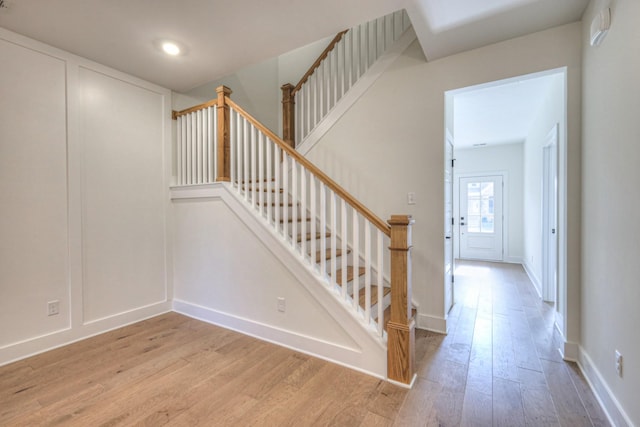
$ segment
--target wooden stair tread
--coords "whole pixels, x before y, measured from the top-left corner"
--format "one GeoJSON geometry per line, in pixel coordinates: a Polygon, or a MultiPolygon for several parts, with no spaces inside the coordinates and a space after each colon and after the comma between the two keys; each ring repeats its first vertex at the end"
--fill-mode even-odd
{"type": "MultiPolygon", "coordinates": [[[[354,278],[354,270],[353,266],[348,266],[347,269],[347,283],[352,281],[354,278]]],[[[336,282],[340,285],[342,285],[342,269],[338,269],[336,272],[336,282]]],[[[365,268],[363,267],[359,267],[358,272],[358,277],[359,277],[365,274],[365,268]]]]}
{"type": "MultiPolygon", "coordinates": [[[[294,222],[293,221],[293,218],[288,218],[287,222],[290,223],[294,222]]],[[[296,222],[302,222],[302,220],[299,216],[296,220],[296,222]]],[[[310,218],[308,217],[304,219],[306,220],[304,221],[309,222],[310,220],[310,218]]],[[[284,219],[280,219],[280,223],[283,223],[284,221],[284,219]]]]}
{"type": "MultiPolygon", "coordinates": [[[[378,303],[378,285],[371,285],[371,307],[378,303]]],[[[362,287],[359,291],[359,305],[364,309],[365,307],[366,289],[362,287]]],[[[391,289],[388,287],[383,287],[383,298],[391,293],[391,289]]]]}
{"type": "Polygon", "coordinates": [[[269,180],[266,178],[265,178],[261,180],[250,180],[246,181],[244,180],[240,182],[243,184],[249,183],[250,184],[258,182],[275,182],[275,178],[273,178],[270,180],[269,180]]]}
{"type": "MultiPolygon", "coordinates": [[[[320,262],[322,258],[322,251],[320,250],[316,252],[316,263],[320,262]]],[[[326,249],[325,258],[328,261],[331,257],[331,249],[326,249]]],[[[336,257],[340,257],[342,254],[342,250],[340,249],[336,249],[336,257]]],[[[350,253],[350,250],[347,250],[347,254],[350,253]]]]}
{"type": "MultiPolygon", "coordinates": [[[[311,233],[307,233],[304,238],[305,241],[310,241],[312,236],[311,237],[311,233]]],[[[315,236],[315,238],[316,240],[322,238],[322,234],[319,232],[317,232],[315,236]]],[[[297,241],[299,244],[302,240],[302,235],[298,235],[297,240],[297,241]]],[[[326,232],[324,237],[327,238],[331,236],[331,233],[327,232],[326,232]]]]}
{"type": "MultiPolygon", "coordinates": [[[[288,202],[285,206],[285,204],[284,202],[280,202],[278,206],[281,207],[286,207],[284,206],[291,207],[293,207],[293,203],[292,202],[288,202]]],[[[276,202],[274,201],[272,202],[271,202],[270,206],[274,207],[276,206],[276,202]]],[[[268,206],[270,204],[266,201],[264,201],[263,204],[264,206],[268,206]]]]}
{"type": "MultiPolygon", "coordinates": [[[[272,193],[276,193],[276,191],[281,194],[285,191],[281,188],[276,190],[276,189],[263,188],[262,192],[266,192],[264,193],[271,191],[272,193]]],[[[254,188],[252,187],[248,187],[243,185],[242,189],[245,191],[249,191],[253,192],[254,190],[254,188]]],[[[256,187],[255,191],[260,192],[260,189],[256,187]]]]}

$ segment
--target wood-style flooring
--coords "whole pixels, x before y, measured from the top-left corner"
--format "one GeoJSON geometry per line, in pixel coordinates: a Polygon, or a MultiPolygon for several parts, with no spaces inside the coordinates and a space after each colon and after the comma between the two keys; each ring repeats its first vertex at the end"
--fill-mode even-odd
{"type": "Polygon", "coordinates": [[[460,261],[456,270],[456,304],[449,315],[450,331],[446,336],[419,330],[416,335],[418,378],[416,385],[409,391],[346,368],[173,313],[167,314],[20,361],[0,368],[0,426],[122,426],[137,425],[160,426],[299,426],[320,425],[343,426],[451,426],[466,425],[489,426],[597,426],[609,424],[576,366],[562,361],[557,350],[559,342],[553,327],[552,307],[539,301],[521,266],[460,261]]]}

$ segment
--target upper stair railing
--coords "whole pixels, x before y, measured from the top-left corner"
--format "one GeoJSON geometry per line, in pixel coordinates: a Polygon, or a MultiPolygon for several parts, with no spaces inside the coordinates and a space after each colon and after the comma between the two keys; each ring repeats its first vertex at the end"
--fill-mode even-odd
{"type": "Polygon", "coordinates": [[[219,86],[217,99],[189,109],[172,113],[177,122],[175,185],[193,185],[227,181],[230,186],[306,265],[318,274],[328,290],[372,332],[387,342],[389,379],[409,385],[414,377],[413,351],[415,322],[411,308],[411,216],[394,214],[389,221],[385,222],[289,145],[247,113],[230,99],[231,89],[219,86]],[[385,319],[385,300],[390,300],[390,319],[385,319]]]}
{"type": "Polygon", "coordinates": [[[405,11],[398,11],[338,33],[296,85],[286,84],[282,86],[283,98],[283,138],[292,148],[302,142],[371,66],[410,26],[410,21],[405,11]]]}

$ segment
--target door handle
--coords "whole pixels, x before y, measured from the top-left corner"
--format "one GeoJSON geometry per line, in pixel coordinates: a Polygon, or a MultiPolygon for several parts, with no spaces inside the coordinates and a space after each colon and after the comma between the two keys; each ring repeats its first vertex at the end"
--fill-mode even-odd
{"type": "Polygon", "coordinates": [[[463,226],[466,224],[463,222],[461,222],[460,225],[463,226]]]}
{"type": "Polygon", "coordinates": [[[451,236],[445,236],[445,239],[451,239],[451,236]]]}
{"type": "Polygon", "coordinates": [[[555,228],[551,230],[551,233],[554,234],[556,233],[556,229],[555,228]]]}

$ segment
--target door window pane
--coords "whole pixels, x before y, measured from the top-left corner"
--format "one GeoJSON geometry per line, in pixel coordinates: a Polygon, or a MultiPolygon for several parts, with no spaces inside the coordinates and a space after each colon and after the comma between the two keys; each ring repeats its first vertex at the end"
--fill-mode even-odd
{"type": "Polygon", "coordinates": [[[467,183],[467,231],[475,233],[494,233],[495,228],[494,223],[494,182],[479,182],[467,183]]]}

